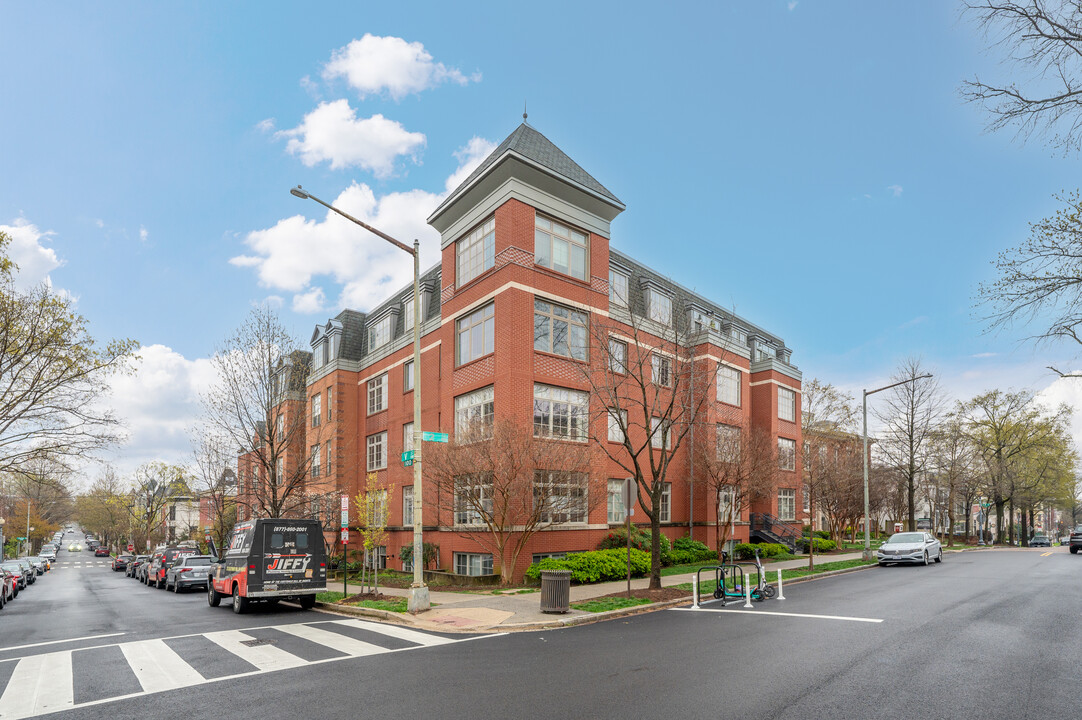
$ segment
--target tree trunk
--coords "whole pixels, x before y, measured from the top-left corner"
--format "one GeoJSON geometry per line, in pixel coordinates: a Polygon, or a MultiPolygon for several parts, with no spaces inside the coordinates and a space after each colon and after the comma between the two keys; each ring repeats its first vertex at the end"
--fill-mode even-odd
{"type": "MultiPolygon", "coordinates": [[[[655,509],[650,519],[651,523],[651,564],[649,590],[661,589],[660,533],[660,515],[659,511],[655,509]]],[[[659,506],[660,497],[653,503],[655,508],[659,506]]]]}

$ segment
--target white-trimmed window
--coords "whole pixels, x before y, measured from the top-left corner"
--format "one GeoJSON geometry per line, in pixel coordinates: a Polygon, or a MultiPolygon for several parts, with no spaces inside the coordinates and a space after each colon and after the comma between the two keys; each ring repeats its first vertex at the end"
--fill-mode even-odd
{"type": "Polygon", "coordinates": [[[285,481],[284,474],[284,458],[280,456],[276,459],[275,468],[276,474],[276,478],[278,483],[282,483],[285,481]]]}
{"type": "Polygon", "coordinates": [[[671,450],[672,446],[671,427],[671,422],[667,421],[663,422],[661,418],[651,418],[651,428],[652,432],[651,439],[651,447],[659,449],[671,450]]]}
{"type": "Polygon", "coordinates": [[[795,521],[795,489],[780,488],[778,492],[778,519],[784,521],[795,521]]]}
{"type": "Polygon", "coordinates": [[[734,489],[730,486],[723,486],[719,489],[718,496],[718,516],[722,523],[735,522],[740,522],[740,506],[734,506],[736,495],[734,489]]]}
{"type": "Polygon", "coordinates": [[[539,522],[549,524],[583,524],[587,522],[587,506],[588,476],[584,473],[536,470],[534,478],[534,505],[538,512],[539,522]]]}
{"type": "Polygon", "coordinates": [[[534,324],[534,350],[570,357],[578,360],[587,360],[587,314],[539,299],[535,299],[534,324]]]}
{"type": "Polygon", "coordinates": [[[414,524],[414,510],[413,505],[414,489],[412,485],[408,485],[402,487],[402,500],[403,506],[402,508],[403,526],[409,527],[414,524]]]}
{"type": "Polygon", "coordinates": [[[741,402],[741,371],[726,365],[719,365],[717,376],[717,392],[719,401],[733,405],[740,406],[741,402]]]}
{"type": "Polygon", "coordinates": [[[326,392],[326,419],[329,423],[333,418],[332,407],[332,398],[333,394],[332,387],[327,387],[326,392]]]}
{"type": "Polygon", "coordinates": [[[459,288],[494,266],[494,218],[489,218],[467,235],[457,241],[456,248],[456,284],[459,288]]]}
{"type": "Polygon", "coordinates": [[[385,373],[368,381],[367,385],[368,411],[369,415],[382,411],[387,408],[388,395],[387,380],[387,374],[385,373]]]}
{"type": "Polygon", "coordinates": [[[391,328],[392,315],[387,315],[369,328],[368,335],[368,345],[369,353],[389,342],[391,338],[392,326],[391,328]]]}
{"type": "Polygon", "coordinates": [[[796,444],[795,440],[784,438],[778,438],[778,451],[779,469],[790,471],[795,471],[795,454],[796,444]]]}
{"type": "Polygon", "coordinates": [[[370,471],[385,469],[387,465],[387,432],[385,431],[367,437],[367,470],[370,471]]]}
{"type": "Polygon", "coordinates": [[[456,321],[456,365],[461,365],[494,352],[494,303],[490,303],[485,306],[474,311],[456,321]]]}
{"type": "Polygon", "coordinates": [[[493,558],[492,554],[454,552],[454,562],[455,574],[466,576],[480,576],[493,574],[493,558]]]}
{"type": "Polygon", "coordinates": [[[407,331],[412,331],[414,324],[414,307],[413,296],[412,294],[404,300],[402,304],[404,323],[404,329],[407,331]]]}
{"type": "Polygon", "coordinates": [[[581,280],[588,279],[588,268],[589,242],[586,234],[537,214],[535,222],[535,260],[537,264],[581,280]]]}
{"type": "Polygon", "coordinates": [[[285,419],[283,414],[278,414],[276,420],[275,427],[276,437],[280,442],[284,437],[284,421],[285,419]]]}
{"type": "Polygon", "coordinates": [[[621,374],[628,373],[627,364],[628,344],[625,342],[611,338],[609,340],[609,367],[610,371],[621,374]]]}
{"type": "Polygon", "coordinates": [[[403,392],[408,392],[414,389],[414,383],[413,372],[414,362],[411,360],[403,364],[403,374],[404,382],[403,384],[404,388],[403,392]]]}
{"type": "Polygon", "coordinates": [[[672,322],[672,298],[669,296],[650,286],[646,291],[647,309],[647,317],[652,320],[666,326],[671,326],[672,322]]]}
{"type": "Polygon", "coordinates": [[[315,478],[320,476],[322,467],[321,456],[321,445],[317,444],[311,446],[311,468],[310,466],[311,477],[315,478]]]}
{"type": "Polygon", "coordinates": [[[311,366],[313,371],[320,369],[324,363],[325,341],[319,341],[313,348],[311,366]]]}
{"type": "Polygon", "coordinates": [[[724,462],[737,462],[741,455],[741,451],[742,435],[740,427],[723,424],[717,424],[716,429],[716,440],[717,460],[724,462]]]}
{"type": "Polygon", "coordinates": [[[540,384],[534,384],[534,436],[586,442],[588,434],[589,393],[540,384]]]}
{"type": "Polygon", "coordinates": [[[620,307],[627,308],[629,304],[629,279],[627,275],[610,268],[609,275],[609,292],[610,304],[620,307]]]}
{"type": "Polygon", "coordinates": [[[403,452],[408,452],[414,450],[415,447],[414,442],[414,422],[410,422],[403,425],[402,434],[403,432],[402,444],[403,452]]]}
{"type": "Polygon", "coordinates": [[[321,406],[322,394],[317,394],[311,397],[311,418],[313,427],[318,427],[320,424],[322,416],[322,408],[321,406]]]}
{"type": "Polygon", "coordinates": [[[671,522],[671,494],[672,482],[665,482],[660,499],[660,513],[659,522],[671,522]]]}
{"type": "Polygon", "coordinates": [[[459,525],[481,525],[492,518],[493,508],[493,480],[490,474],[481,473],[455,477],[455,499],[454,524],[459,525]]]}
{"type": "Polygon", "coordinates": [[[762,361],[768,359],[772,359],[776,358],[776,351],[772,346],[761,343],[758,343],[756,347],[758,361],[762,361]]]}
{"type": "Polygon", "coordinates": [[[333,467],[332,458],[333,457],[332,450],[332,441],[328,440],[325,444],[326,470],[327,476],[331,476],[333,467]]]}
{"type": "Polygon", "coordinates": [[[455,398],[455,428],[456,436],[478,439],[491,437],[494,425],[494,389],[492,385],[460,396],[455,398]]]}
{"type": "Polygon", "coordinates": [[[778,387],[778,416],[781,420],[785,420],[791,422],[795,422],[796,414],[796,392],[788,388],[778,387]]]}
{"type": "Polygon", "coordinates": [[[810,513],[810,494],[809,487],[806,483],[802,488],[802,509],[804,513],[810,513]]]}
{"type": "Polygon", "coordinates": [[[609,442],[623,443],[625,439],[625,433],[623,428],[627,428],[628,410],[616,410],[610,408],[607,413],[608,425],[608,433],[607,438],[609,442]]]}
{"type": "Polygon", "coordinates": [[[665,387],[670,387],[672,383],[672,361],[670,357],[655,352],[652,355],[652,380],[655,385],[665,387]]]}
{"type": "Polygon", "coordinates": [[[608,479],[608,486],[607,511],[607,520],[608,524],[623,523],[626,519],[626,510],[624,502],[624,492],[625,480],[621,479],[608,479]]]}

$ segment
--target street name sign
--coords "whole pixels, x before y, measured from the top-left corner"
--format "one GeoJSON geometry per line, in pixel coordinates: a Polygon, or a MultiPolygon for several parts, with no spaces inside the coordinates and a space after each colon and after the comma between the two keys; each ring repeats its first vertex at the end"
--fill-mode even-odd
{"type": "Polygon", "coordinates": [[[449,443],[449,437],[447,433],[435,432],[422,432],[422,441],[445,443],[449,443]]]}

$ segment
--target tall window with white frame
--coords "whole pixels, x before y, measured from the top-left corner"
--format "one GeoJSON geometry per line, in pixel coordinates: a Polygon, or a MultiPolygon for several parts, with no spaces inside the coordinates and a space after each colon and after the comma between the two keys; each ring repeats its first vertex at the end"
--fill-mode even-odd
{"type": "Polygon", "coordinates": [[[456,321],[456,365],[461,365],[494,352],[494,304],[490,303],[472,312],[456,321]]]}
{"type": "Polygon", "coordinates": [[[321,445],[317,443],[311,446],[311,458],[310,471],[311,477],[316,478],[320,476],[322,467],[321,456],[321,445]]]}
{"type": "Polygon", "coordinates": [[[535,222],[535,263],[580,280],[587,280],[589,276],[588,260],[589,256],[589,240],[587,235],[566,225],[537,214],[535,222]]]}
{"type": "Polygon", "coordinates": [[[403,300],[402,305],[404,324],[404,330],[408,332],[413,330],[414,322],[414,310],[413,295],[411,294],[403,300]]]}
{"type": "Polygon", "coordinates": [[[670,357],[655,352],[652,355],[652,380],[655,386],[670,387],[672,384],[672,361],[670,357]]]}
{"type": "Polygon", "coordinates": [[[778,438],[778,451],[779,469],[786,471],[795,471],[796,467],[795,456],[796,443],[795,440],[786,438],[778,438]]]}
{"type": "Polygon", "coordinates": [[[487,520],[492,518],[494,508],[493,501],[493,482],[492,475],[487,472],[455,477],[455,504],[454,521],[456,525],[483,525],[487,520]]]}
{"type": "Polygon", "coordinates": [[[796,416],[796,394],[794,390],[783,387],[778,387],[778,415],[779,419],[791,422],[795,422],[796,416]]]}
{"type": "Polygon", "coordinates": [[[412,526],[414,523],[413,500],[413,488],[410,484],[402,487],[402,508],[403,526],[408,527],[412,526]]]}
{"type": "Polygon", "coordinates": [[[626,309],[629,305],[629,279],[627,275],[610,267],[609,276],[609,295],[610,305],[626,309]]]}
{"type": "Polygon", "coordinates": [[[586,442],[588,438],[589,394],[585,392],[539,384],[534,385],[534,436],[586,442]]]}
{"type": "Polygon", "coordinates": [[[414,450],[414,422],[410,422],[403,425],[402,436],[402,442],[403,452],[408,452],[414,450]]]}
{"type": "Polygon", "coordinates": [[[651,446],[656,449],[672,450],[671,421],[653,417],[651,420],[651,446]]]}
{"type": "Polygon", "coordinates": [[[624,504],[624,492],[625,480],[621,479],[609,479],[607,483],[608,487],[607,510],[607,522],[611,524],[624,523],[626,518],[626,510],[624,504]]]}
{"type": "Polygon", "coordinates": [[[609,354],[609,367],[610,371],[620,374],[628,374],[627,360],[628,352],[628,345],[626,342],[612,338],[608,340],[609,354]]]}
{"type": "Polygon", "coordinates": [[[791,522],[795,520],[795,489],[787,488],[781,488],[778,492],[778,516],[779,520],[791,522]]]}
{"type": "Polygon", "coordinates": [[[742,374],[740,370],[726,365],[719,365],[717,375],[717,389],[718,401],[737,406],[741,406],[741,390],[742,374]]]}
{"type": "Polygon", "coordinates": [[[564,356],[579,360],[587,360],[587,337],[588,315],[584,313],[540,299],[535,299],[534,320],[534,344],[535,350],[564,356]]]}
{"type": "Polygon", "coordinates": [[[367,471],[373,471],[386,469],[387,465],[387,432],[385,431],[367,437],[367,471]]]}
{"type": "Polygon", "coordinates": [[[625,430],[628,426],[628,411],[610,408],[607,413],[608,423],[608,431],[607,438],[609,442],[622,443],[625,441],[625,430]]]}
{"type": "Polygon", "coordinates": [[[494,386],[487,386],[455,398],[455,425],[456,439],[483,439],[492,437],[494,425],[494,386]]]}
{"type": "Polygon", "coordinates": [[[414,364],[412,360],[403,363],[403,392],[408,392],[413,390],[414,386],[413,370],[414,364]]]}
{"type": "Polygon", "coordinates": [[[718,461],[732,463],[738,462],[741,456],[742,433],[740,427],[718,423],[716,429],[716,456],[718,461]]]}
{"type": "Polygon", "coordinates": [[[671,495],[672,483],[667,481],[664,485],[661,496],[659,512],[659,522],[667,523],[671,521],[671,495]]]}
{"type": "Polygon", "coordinates": [[[368,416],[382,411],[387,408],[387,374],[384,373],[379,376],[368,381],[367,387],[368,411],[368,416]]]}
{"type": "Polygon", "coordinates": [[[495,243],[494,224],[494,218],[489,218],[456,243],[456,286],[461,287],[494,266],[495,243]]]}
{"type": "Polygon", "coordinates": [[[317,427],[321,424],[322,412],[321,406],[322,395],[318,393],[311,397],[311,407],[312,411],[311,416],[312,427],[317,427]]]}
{"type": "Polygon", "coordinates": [[[392,328],[391,324],[392,318],[390,314],[377,321],[368,331],[368,337],[369,341],[368,345],[369,353],[381,347],[390,341],[392,328]]]}
{"type": "Polygon", "coordinates": [[[534,505],[539,522],[543,524],[585,524],[587,520],[587,499],[588,477],[586,473],[540,470],[536,470],[534,480],[534,505]]]}
{"type": "Polygon", "coordinates": [[[646,291],[647,309],[647,316],[649,319],[666,326],[672,326],[672,298],[655,288],[651,287],[646,291]]]}

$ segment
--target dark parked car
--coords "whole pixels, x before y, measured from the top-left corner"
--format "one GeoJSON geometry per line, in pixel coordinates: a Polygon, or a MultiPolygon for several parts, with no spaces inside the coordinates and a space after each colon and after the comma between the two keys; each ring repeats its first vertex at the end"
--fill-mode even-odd
{"type": "Polygon", "coordinates": [[[135,578],[139,577],[137,573],[142,565],[149,559],[149,555],[138,555],[127,562],[125,569],[125,576],[135,578]]]}
{"type": "Polygon", "coordinates": [[[1075,527],[1070,534],[1069,543],[1069,549],[1072,554],[1076,554],[1082,546],[1082,525],[1075,527]]]}
{"type": "Polygon", "coordinates": [[[1041,534],[1036,534],[1031,539],[1029,545],[1032,547],[1051,547],[1051,540],[1047,535],[1041,534]]]}
{"type": "Polygon", "coordinates": [[[198,553],[194,548],[178,547],[170,547],[161,549],[155,553],[147,564],[146,577],[145,583],[160,589],[164,587],[166,572],[174,563],[183,558],[198,553]]]}
{"type": "Polygon", "coordinates": [[[26,566],[16,561],[12,560],[1,563],[0,568],[15,575],[18,582],[18,589],[24,589],[35,580],[35,574],[26,566]]]}
{"type": "Polygon", "coordinates": [[[123,554],[124,555],[119,555],[112,560],[112,567],[113,571],[125,570],[129,562],[133,559],[133,555],[123,554]]]}
{"type": "Polygon", "coordinates": [[[169,590],[171,586],[175,592],[179,593],[181,589],[196,587],[206,589],[208,576],[211,569],[212,557],[207,555],[191,555],[178,560],[167,570],[165,578],[165,589],[169,590]]]}

